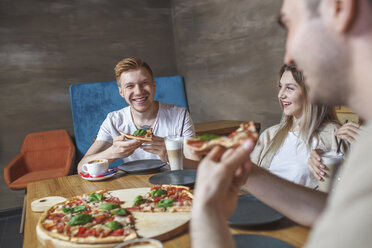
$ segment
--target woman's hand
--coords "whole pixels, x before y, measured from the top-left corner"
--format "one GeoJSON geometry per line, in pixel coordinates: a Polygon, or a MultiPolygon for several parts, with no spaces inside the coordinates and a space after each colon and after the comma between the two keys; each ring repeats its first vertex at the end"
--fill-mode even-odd
{"type": "Polygon", "coordinates": [[[357,138],[358,137],[361,130],[361,128],[359,124],[353,122],[349,122],[345,124],[342,127],[335,131],[335,136],[339,138],[347,141],[351,144],[355,143],[354,142],[357,138]]]}
{"type": "Polygon", "coordinates": [[[321,156],[319,155],[319,151],[318,151],[315,149],[311,151],[310,156],[308,162],[308,167],[309,169],[312,173],[318,180],[322,180],[324,175],[326,174],[324,170],[325,169],[325,165],[321,163],[321,156]]]}

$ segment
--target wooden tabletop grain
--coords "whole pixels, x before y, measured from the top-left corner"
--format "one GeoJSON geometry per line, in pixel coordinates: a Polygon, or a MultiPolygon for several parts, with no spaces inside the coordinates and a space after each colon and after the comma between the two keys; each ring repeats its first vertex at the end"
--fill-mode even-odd
{"type": "MultiPolygon", "coordinates": [[[[41,213],[32,212],[31,207],[31,202],[40,198],[48,196],[62,196],[67,198],[89,192],[101,189],[113,190],[131,188],[147,187],[151,186],[147,179],[154,174],[142,175],[131,175],[121,172],[113,177],[104,181],[93,182],[84,180],[78,175],[74,175],[52,179],[31,183],[27,185],[27,208],[23,247],[40,247],[40,244],[38,243],[35,229],[41,213]]],[[[296,224],[287,219],[258,228],[242,229],[231,228],[232,234],[256,234],[265,235],[277,238],[287,242],[296,247],[302,247],[306,240],[308,235],[309,229],[305,227],[296,224]]],[[[190,237],[187,230],[184,233],[164,242],[164,247],[169,248],[175,248],[190,247],[190,237]]]]}

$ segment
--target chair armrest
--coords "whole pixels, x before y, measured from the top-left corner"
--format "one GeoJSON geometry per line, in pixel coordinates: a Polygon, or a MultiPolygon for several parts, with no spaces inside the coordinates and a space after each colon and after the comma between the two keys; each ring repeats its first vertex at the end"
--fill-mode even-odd
{"type": "Polygon", "coordinates": [[[23,175],[27,173],[27,168],[25,165],[24,159],[24,155],[22,153],[18,153],[12,160],[4,169],[4,179],[5,181],[8,186],[14,181],[23,175]]]}

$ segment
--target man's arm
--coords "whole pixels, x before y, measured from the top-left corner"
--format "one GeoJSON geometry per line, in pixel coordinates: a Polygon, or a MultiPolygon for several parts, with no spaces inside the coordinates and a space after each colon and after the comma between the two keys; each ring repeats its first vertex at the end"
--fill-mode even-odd
{"type": "Polygon", "coordinates": [[[110,163],[120,158],[124,158],[130,156],[143,142],[136,140],[126,140],[124,141],[122,136],[118,136],[113,138],[113,145],[105,141],[95,141],[89,149],[78,165],[78,173],[80,173],[82,165],[87,162],[91,160],[100,159],[107,159],[110,163]]]}
{"type": "Polygon", "coordinates": [[[312,226],[322,212],[326,204],[327,194],[322,192],[299,185],[293,183],[278,177],[263,169],[257,166],[252,166],[250,174],[247,181],[243,186],[242,189],[248,191],[263,202],[275,209],[294,221],[305,226],[312,226]]]}
{"type": "Polygon", "coordinates": [[[216,248],[231,247],[235,247],[234,241],[228,227],[227,220],[236,207],[239,189],[246,180],[251,164],[249,160],[249,155],[254,146],[253,142],[249,141],[243,145],[235,149],[231,149],[224,153],[225,149],[221,147],[215,147],[203,160],[199,166],[197,176],[191,221],[191,237],[192,247],[199,248],[206,248],[211,247],[216,248]]]}

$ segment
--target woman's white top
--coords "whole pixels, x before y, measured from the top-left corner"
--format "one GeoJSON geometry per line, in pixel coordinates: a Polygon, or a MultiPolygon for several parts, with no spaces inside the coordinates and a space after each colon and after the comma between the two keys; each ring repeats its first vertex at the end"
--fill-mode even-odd
{"type": "Polygon", "coordinates": [[[270,172],[280,177],[292,182],[314,188],[318,185],[317,179],[316,179],[308,168],[307,164],[310,155],[310,151],[307,151],[305,143],[298,137],[299,132],[289,132],[287,137],[281,147],[275,155],[272,160],[269,169],[270,172]]]}

